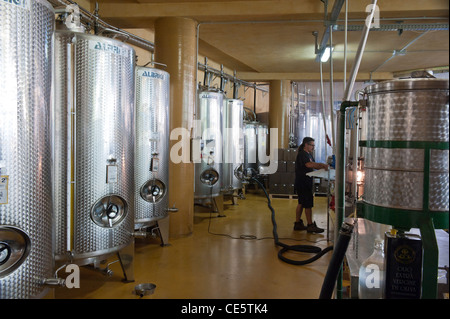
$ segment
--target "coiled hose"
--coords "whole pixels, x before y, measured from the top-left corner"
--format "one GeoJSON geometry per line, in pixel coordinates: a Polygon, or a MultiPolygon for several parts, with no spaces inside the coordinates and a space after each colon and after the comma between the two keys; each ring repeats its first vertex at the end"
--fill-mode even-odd
{"type": "Polygon", "coordinates": [[[288,245],[283,243],[279,241],[278,237],[276,220],[275,219],[275,212],[271,204],[270,198],[265,188],[261,182],[254,177],[252,177],[251,180],[255,181],[263,190],[265,194],[268,201],[268,206],[271,211],[271,218],[273,226],[273,234],[275,245],[282,247],[282,248],[278,253],[278,258],[283,261],[290,264],[297,265],[303,265],[308,264],[315,261],[331,250],[333,250],[333,246],[329,246],[322,250],[320,247],[309,245],[288,245]],[[289,259],[282,255],[289,250],[300,252],[315,253],[316,255],[308,259],[300,261],[289,259]]]}

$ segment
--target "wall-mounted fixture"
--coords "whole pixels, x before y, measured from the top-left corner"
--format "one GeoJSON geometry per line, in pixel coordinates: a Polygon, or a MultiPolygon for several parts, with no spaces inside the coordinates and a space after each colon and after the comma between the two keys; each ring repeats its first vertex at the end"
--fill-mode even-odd
{"type": "Polygon", "coordinates": [[[334,49],[334,47],[326,46],[321,56],[321,62],[327,62],[330,57],[332,49],[333,51],[334,49]]]}

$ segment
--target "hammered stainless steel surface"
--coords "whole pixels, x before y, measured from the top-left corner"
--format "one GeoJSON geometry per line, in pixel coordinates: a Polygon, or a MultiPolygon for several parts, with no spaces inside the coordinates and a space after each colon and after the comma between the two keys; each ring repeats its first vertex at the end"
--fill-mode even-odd
{"type": "MultiPolygon", "coordinates": [[[[0,87],[0,173],[2,180],[0,191],[0,226],[3,230],[0,235],[0,242],[5,241],[7,246],[21,245],[29,239],[30,245],[29,250],[10,270],[0,271],[0,299],[22,299],[43,297],[49,290],[42,285],[43,279],[51,277],[53,269],[52,244],[51,143],[51,96],[54,14],[52,6],[44,0],[33,0],[16,2],[0,1],[0,76],[2,80],[0,87]],[[1,238],[11,232],[19,237],[1,238]],[[19,244],[15,238],[23,238],[19,244]]],[[[8,257],[4,256],[3,263],[7,262],[8,257]]]]}
{"type": "Polygon", "coordinates": [[[194,140],[199,141],[200,155],[194,154],[195,158],[194,163],[195,178],[194,183],[194,198],[206,198],[219,196],[221,190],[222,166],[222,113],[224,96],[222,92],[199,91],[196,116],[196,125],[194,135],[194,140]],[[219,176],[218,180],[212,185],[202,182],[201,176],[208,170],[215,170],[219,176]]]}
{"type": "Polygon", "coordinates": [[[92,35],[67,31],[56,31],[55,66],[58,71],[56,75],[54,101],[56,129],[54,132],[55,158],[54,178],[56,238],[55,256],[57,260],[67,259],[67,251],[70,250],[73,259],[80,264],[85,259],[116,252],[130,243],[134,226],[134,126],[135,52],[130,46],[114,40],[92,35]],[[126,215],[117,225],[100,227],[91,219],[91,213],[95,203],[103,198],[115,196],[122,198],[126,204],[126,215]],[[74,166],[74,175],[75,192],[71,194],[67,186],[70,181],[70,163],[74,166]],[[68,129],[70,121],[70,109],[73,105],[75,127],[73,133],[68,129]],[[68,156],[69,142],[73,140],[74,156],[68,156]],[[72,196],[74,203],[72,210],[69,204],[72,196]]]}
{"type": "Polygon", "coordinates": [[[223,162],[222,185],[222,191],[227,192],[242,188],[242,181],[236,177],[235,172],[243,163],[244,159],[244,146],[243,123],[243,101],[236,99],[227,99],[224,101],[223,116],[223,162]]]}
{"type": "Polygon", "coordinates": [[[155,68],[137,67],[136,72],[136,143],[135,166],[135,224],[149,223],[167,216],[169,180],[169,118],[170,96],[170,73],[155,68]],[[154,193],[156,188],[158,194],[154,193]]]}
{"type": "Polygon", "coordinates": [[[449,110],[448,81],[439,79],[423,79],[420,81],[416,80],[398,80],[389,85],[385,82],[377,86],[392,88],[392,91],[380,91],[376,90],[377,84],[366,89],[366,92],[374,92],[369,94],[368,123],[367,140],[415,141],[428,141],[430,142],[449,141],[449,110]],[[426,83],[428,88],[419,90],[401,90],[397,88],[409,87],[405,82],[412,81],[416,86],[423,87],[426,83]],[[443,89],[446,83],[447,89],[443,89]]]}
{"type": "MultiPolygon", "coordinates": [[[[378,141],[409,141],[432,142],[449,142],[449,104],[448,81],[439,79],[408,79],[380,83],[366,88],[368,96],[367,120],[367,140],[378,141]]],[[[414,149],[365,148],[365,172],[364,201],[371,204],[386,207],[416,210],[423,210],[424,149],[414,149]]],[[[429,208],[433,211],[449,211],[449,151],[432,149],[430,155],[430,189],[429,208]]]]}

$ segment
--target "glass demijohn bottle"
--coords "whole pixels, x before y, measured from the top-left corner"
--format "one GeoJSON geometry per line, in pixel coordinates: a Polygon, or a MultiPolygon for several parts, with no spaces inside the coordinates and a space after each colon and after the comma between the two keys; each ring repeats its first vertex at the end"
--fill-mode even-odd
{"type": "Polygon", "coordinates": [[[359,285],[358,289],[359,299],[380,299],[384,298],[385,280],[384,257],[384,253],[383,240],[379,238],[376,238],[374,244],[374,250],[372,254],[361,264],[359,271],[359,285]]]}

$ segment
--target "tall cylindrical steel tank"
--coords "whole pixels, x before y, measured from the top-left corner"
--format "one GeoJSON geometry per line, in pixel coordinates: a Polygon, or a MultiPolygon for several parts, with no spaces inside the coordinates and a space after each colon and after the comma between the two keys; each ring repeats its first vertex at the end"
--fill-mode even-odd
{"type": "Polygon", "coordinates": [[[258,152],[257,159],[257,165],[258,171],[260,166],[264,166],[269,165],[269,154],[270,156],[269,147],[269,137],[268,128],[267,124],[259,122],[257,125],[257,148],[258,152]]]}
{"type": "Polygon", "coordinates": [[[269,157],[270,153],[268,147],[269,137],[267,124],[256,121],[244,121],[244,170],[251,169],[258,173],[260,166],[265,166],[269,165],[269,157]]]}
{"type": "Polygon", "coordinates": [[[48,290],[42,285],[44,279],[53,277],[51,166],[52,162],[51,143],[51,92],[54,19],[53,7],[46,0],[31,0],[29,1],[0,1],[0,76],[2,80],[0,87],[0,299],[19,299],[43,297],[48,290]]]}
{"type": "MultiPolygon", "coordinates": [[[[369,207],[382,207],[385,214],[392,214],[397,209],[430,213],[447,212],[446,224],[448,228],[449,192],[449,84],[448,80],[434,79],[404,79],[384,82],[370,86],[365,89],[368,98],[367,117],[367,140],[365,145],[365,176],[363,202],[369,207]]],[[[381,214],[379,209],[375,214],[381,214]]]]}
{"type": "Polygon", "coordinates": [[[168,213],[169,161],[169,125],[170,77],[169,73],[155,68],[136,67],[136,142],[135,165],[135,221],[136,229],[141,225],[166,217],[168,213]]]}
{"type": "Polygon", "coordinates": [[[81,265],[90,264],[118,251],[132,243],[134,227],[134,168],[135,118],[134,114],[135,92],[135,52],[130,46],[112,39],[58,28],[55,37],[55,60],[54,111],[55,115],[54,148],[55,159],[54,174],[55,239],[56,237],[55,258],[58,262],[67,260],[81,265]]]}
{"type": "Polygon", "coordinates": [[[230,192],[242,188],[242,180],[237,177],[237,170],[243,170],[244,156],[244,146],[243,123],[243,101],[236,99],[227,99],[224,101],[223,114],[223,126],[222,130],[223,134],[223,165],[222,188],[222,192],[230,192]]]}
{"type": "Polygon", "coordinates": [[[257,141],[258,141],[257,137],[258,127],[259,122],[255,121],[244,121],[244,169],[249,169],[249,168],[253,169],[257,172],[258,166],[257,158],[258,154],[257,141]]]}
{"type": "Polygon", "coordinates": [[[221,188],[222,168],[222,112],[224,96],[223,92],[205,91],[200,90],[198,96],[194,142],[198,144],[193,150],[195,178],[194,185],[194,198],[198,199],[205,198],[216,197],[220,195],[221,188]]]}

